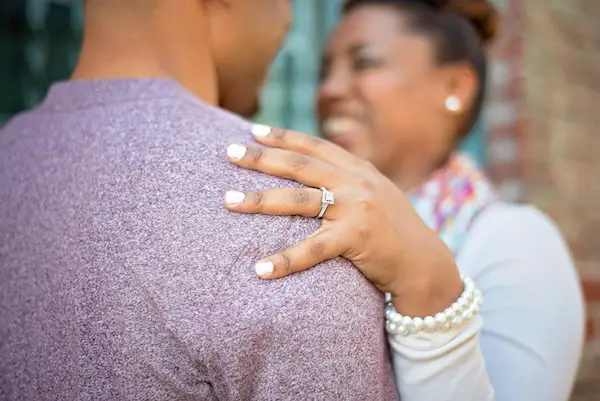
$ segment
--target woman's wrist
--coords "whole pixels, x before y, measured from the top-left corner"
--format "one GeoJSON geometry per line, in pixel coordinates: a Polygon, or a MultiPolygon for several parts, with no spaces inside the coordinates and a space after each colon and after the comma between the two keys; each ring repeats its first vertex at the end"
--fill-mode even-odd
{"type": "Polygon", "coordinates": [[[433,333],[437,331],[445,332],[453,328],[458,329],[469,323],[477,314],[482,304],[482,294],[477,288],[473,280],[467,277],[460,277],[463,284],[463,290],[458,298],[442,312],[442,311],[424,317],[403,315],[396,310],[391,301],[386,301],[386,329],[389,334],[394,335],[406,336],[424,331],[428,333],[433,333]]]}
{"type": "Polygon", "coordinates": [[[414,274],[401,281],[391,293],[394,308],[404,316],[418,317],[433,316],[438,313],[443,311],[455,302],[460,296],[464,289],[462,281],[456,265],[453,263],[442,269],[438,268],[433,271],[430,269],[413,269],[414,274]]]}

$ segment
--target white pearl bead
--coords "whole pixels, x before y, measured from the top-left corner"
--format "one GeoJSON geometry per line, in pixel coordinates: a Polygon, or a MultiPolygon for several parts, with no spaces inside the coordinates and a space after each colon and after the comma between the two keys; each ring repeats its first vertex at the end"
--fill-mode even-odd
{"type": "Polygon", "coordinates": [[[421,331],[423,328],[423,321],[421,318],[417,317],[416,317],[412,319],[412,331],[413,333],[417,333],[421,331]]]}
{"type": "Polygon", "coordinates": [[[439,313],[434,316],[434,319],[436,323],[436,328],[442,330],[444,326],[448,323],[448,321],[443,313],[439,313]]]}
{"type": "Polygon", "coordinates": [[[407,336],[410,332],[410,328],[402,325],[398,327],[397,332],[399,334],[403,336],[407,336]]]}
{"type": "Polygon", "coordinates": [[[390,334],[406,336],[410,334],[415,334],[424,331],[432,333],[437,330],[446,331],[453,327],[457,328],[473,319],[475,315],[479,312],[480,308],[483,303],[483,297],[481,292],[476,286],[472,279],[462,276],[461,277],[464,286],[463,291],[459,298],[449,307],[443,312],[438,313],[434,316],[429,316],[422,319],[417,317],[411,318],[398,313],[390,302],[386,302],[385,312],[386,320],[386,329],[390,334]]]}
{"type": "Polygon", "coordinates": [[[432,333],[434,332],[436,327],[436,323],[433,317],[429,316],[423,319],[423,330],[428,333],[432,333]]]}

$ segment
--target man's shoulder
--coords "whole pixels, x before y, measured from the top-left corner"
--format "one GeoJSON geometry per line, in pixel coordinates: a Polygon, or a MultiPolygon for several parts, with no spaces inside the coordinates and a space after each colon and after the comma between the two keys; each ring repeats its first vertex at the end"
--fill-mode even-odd
{"type": "Polygon", "coordinates": [[[192,98],[184,99],[168,99],[164,101],[173,104],[174,108],[170,114],[175,117],[172,122],[181,126],[183,132],[187,128],[191,128],[192,132],[196,130],[202,140],[202,143],[209,146],[221,146],[236,141],[246,142],[251,140],[251,133],[252,123],[241,117],[223,109],[209,105],[192,98]]]}
{"type": "MultiPolygon", "coordinates": [[[[152,136],[155,140],[178,142],[183,139],[191,141],[187,144],[193,146],[200,143],[204,147],[219,146],[232,141],[247,141],[251,139],[251,122],[227,111],[204,103],[191,96],[171,96],[126,100],[109,103],[100,103],[62,109],[58,106],[48,105],[44,103],[37,107],[20,113],[9,119],[1,129],[5,133],[32,131],[44,132],[69,126],[75,128],[74,131],[89,131],[93,133],[112,134],[116,133],[131,134],[144,138],[146,144],[152,145],[147,139],[152,136]]],[[[62,131],[62,135],[68,134],[62,131]]]]}
{"type": "MultiPolygon", "coordinates": [[[[211,181],[216,183],[226,181],[231,185],[240,184],[239,189],[254,190],[287,187],[299,187],[298,183],[240,168],[231,164],[227,159],[226,153],[228,145],[237,144],[260,146],[252,137],[252,122],[222,109],[208,105],[192,98],[186,99],[162,99],[147,105],[150,109],[145,114],[150,117],[147,123],[135,128],[141,133],[148,136],[148,146],[153,149],[159,141],[162,147],[173,152],[173,157],[188,168],[203,169],[211,174],[211,181]]],[[[137,112],[132,110],[127,111],[123,114],[139,114],[139,107],[137,112]]]]}

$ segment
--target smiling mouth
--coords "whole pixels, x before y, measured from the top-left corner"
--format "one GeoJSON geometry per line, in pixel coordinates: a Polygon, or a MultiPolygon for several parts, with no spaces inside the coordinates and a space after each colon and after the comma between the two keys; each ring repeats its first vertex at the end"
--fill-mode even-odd
{"type": "Polygon", "coordinates": [[[322,127],[323,135],[329,140],[342,146],[349,145],[357,140],[358,136],[362,130],[361,125],[355,119],[346,117],[330,117],[323,120],[322,127]]]}

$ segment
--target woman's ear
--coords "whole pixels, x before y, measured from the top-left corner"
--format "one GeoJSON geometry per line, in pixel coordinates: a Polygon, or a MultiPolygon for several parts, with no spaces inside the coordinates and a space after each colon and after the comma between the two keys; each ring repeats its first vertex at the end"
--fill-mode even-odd
{"type": "Polygon", "coordinates": [[[441,101],[445,109],[452,114],[461,114],[470,109],[474,103],[479,87],[479,81],[475,72],[472,67],[466,64],[455,64],[446,67],[443,73],[444,91],[444,97],[441,101]]]}

